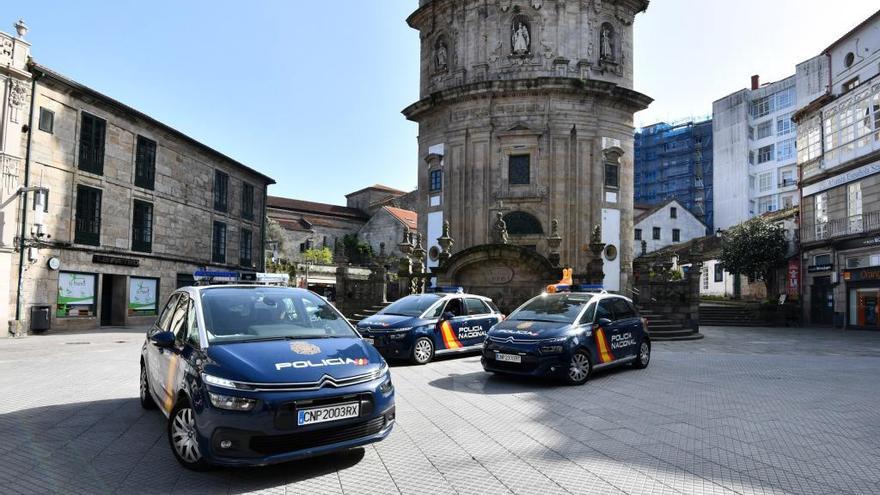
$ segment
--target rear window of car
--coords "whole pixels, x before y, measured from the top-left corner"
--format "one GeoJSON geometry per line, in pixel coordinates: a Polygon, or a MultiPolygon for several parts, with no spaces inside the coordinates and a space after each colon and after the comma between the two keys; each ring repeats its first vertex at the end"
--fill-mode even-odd
{"type": "Polygon", "coordinates": [[[585,305],[591,300],[592,296],[584,294],[543,294],[531,300],[511,314],[508,319],[518,321],[539,321],[565,323],[573,323],[585,305]]]}

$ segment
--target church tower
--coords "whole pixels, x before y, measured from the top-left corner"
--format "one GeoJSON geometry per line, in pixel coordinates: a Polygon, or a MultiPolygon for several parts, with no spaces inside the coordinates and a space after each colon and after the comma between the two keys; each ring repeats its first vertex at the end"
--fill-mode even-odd
{"type": "Polygon", "coordinates": [[[436,240],[441,234],[443,222],[449,220],[456,251],[492,242],[491,232],[499,210],[507,225],[510,243],[530,248],[547,257],[552,221],[558,220],[561,264],[572,266],[576,275],[585,273],[592,255],[587,248],[594,225],[601,225],[607,290],[624,290],[630,283],[633,246],[633,114],[649,105],[652,99],[633,90],[633,24],[635,16],[648,8],[648,0],[420,0],[418,9],[409,17],[407,23],[421,34],[420,100],[402,111],[408,119],[419,123],[418,198],[419,230],[426,234],[430,266],[436,266],[436,240]]]}

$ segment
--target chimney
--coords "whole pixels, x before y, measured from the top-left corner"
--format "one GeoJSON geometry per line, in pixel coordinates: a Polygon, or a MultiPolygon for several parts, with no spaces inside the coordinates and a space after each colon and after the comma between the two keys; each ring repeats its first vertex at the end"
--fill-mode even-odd
{"type": "Polygon", "coordinates": [[[751,88],[752,90],[756,90],[760,88],[760,80],[759,75],[755,75],[751,76],[751,88]]]}

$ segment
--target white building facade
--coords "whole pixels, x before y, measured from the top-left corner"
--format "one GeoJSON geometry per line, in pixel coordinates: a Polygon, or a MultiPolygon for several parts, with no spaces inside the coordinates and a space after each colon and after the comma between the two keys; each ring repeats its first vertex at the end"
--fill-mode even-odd
{"type": "Polygon", "coordinates": [[[757,76],[753,76],[751,89],[740,90],[713,103],[713,181],[715,205],[715,228],[726,229],[760,214],[787,208],[799,204],[796,152],[796,128],[791,116],[797,107],[797,95],[794,76],[761,86],[757,76]]]}
{"type": "Polygon", "coordinates": [[[635,226],[634,236],[635,240],[636,257],[642,254],[643,247],[646,254],[671,245],[683,243],[706,235],[706,225],[676,200],[670,200],[664,204],[638,215],[634,220],[635,226]]]}

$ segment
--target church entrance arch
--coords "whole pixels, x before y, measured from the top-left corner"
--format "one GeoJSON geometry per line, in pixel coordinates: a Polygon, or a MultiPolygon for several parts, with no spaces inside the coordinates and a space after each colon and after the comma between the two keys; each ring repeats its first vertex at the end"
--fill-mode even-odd
{"type": "Polygon", "coordinates": [[[439,286],[462,286],[466,292],[490,297],[504,313],[508,314],[525,301],[540,293],[547,285],[558,282],[561,276],[561,269],[552,265],[547,258],[529,248],[507,244],[490,244],[476,246],[456,253],[441,266],[433,269],[439,286]]]}

